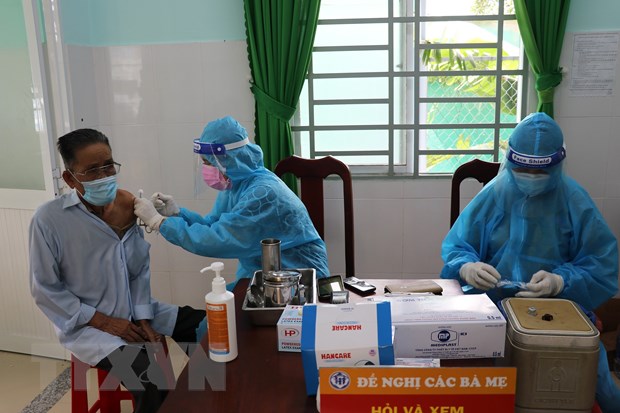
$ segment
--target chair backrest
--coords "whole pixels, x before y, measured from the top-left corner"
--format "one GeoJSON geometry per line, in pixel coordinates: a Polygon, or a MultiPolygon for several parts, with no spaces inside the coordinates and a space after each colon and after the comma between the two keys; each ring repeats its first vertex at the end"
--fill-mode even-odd
{"type": "Polygon", "coordinates": [[[500,163],[483,161],[479,159],[474,159],[463,164],[456,169],[453,175],[451,185],[451,200],[450,223],[451,228],[460,214],[460,186],[463,180],[470,178],[474,178],[484,186],[496,176],[499,170],[500,163]]]}
{"type": "Polygon", "coordinates": [[[354,232],[352,182],[350,170],[346,164],[331,156],[318,159],[307,159],[293,155],[280,161],[276,166],[274,172],[280,177],[286,173],[291,173],[300,179],[301,199],[308,211],[314,225],[321,238],[324,239],[324,200],[323,181],[328,175],[336,174],[342,179],[343,185],[345,244],[345,265],[347,277],[355,275],[354,262],[354,232]]]}

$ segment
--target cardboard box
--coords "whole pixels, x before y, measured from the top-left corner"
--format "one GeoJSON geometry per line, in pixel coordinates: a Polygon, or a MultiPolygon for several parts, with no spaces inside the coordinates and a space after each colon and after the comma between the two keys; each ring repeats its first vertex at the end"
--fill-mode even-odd
{"type": "Polygon", "coordinates": [[[318,369],[322,367],[329,367],[371,365],[394,365],[393,338],[389,302],[364,302],[353,304],[327,305],[305,305],[303,311],[301,346],[307,394],[315,396],[319,380],[318,369]]]}
{"type": "MultiPolygon", "coordinates": [[[[392,322],[395,328],[394,346],[395,358],[433,358],[444,359],[502,357],[504,352],[506,321],[496,305],[484,294],[473,294],[471,295],[445,296],[423,295],[425,296],[383,297],[391,303],[392,322]]],[[[372,300],[381,300],[380,296],[372,300]]]]}
{"type": "Polygon", "coordinates": [[[285,352],[301,352],[301,336],[302,316],[303,306],[297,305],[287,305],[283,311],[277,323],[278,339],[278,350],[285,352]]]}

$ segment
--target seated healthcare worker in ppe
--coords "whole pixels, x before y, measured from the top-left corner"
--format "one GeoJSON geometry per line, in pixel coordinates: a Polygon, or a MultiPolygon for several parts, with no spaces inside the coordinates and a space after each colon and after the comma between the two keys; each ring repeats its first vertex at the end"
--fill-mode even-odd
{"type": "Polygon", "coordinates": [[[138,197],[135,201],[135,214],[152,229],[157,230],[170,242],[198,255],[220,258],[235,258],[239,260],[237,278],[251,278],[255,271],[261,269],[261,239],[274,238],[281,240],[281,268],[315,268],[318,278],[329,275],[325,244],[318,234],[301,200],[274,174],[263,166],[263,150],[257,145],[250,143],[245,128],[230,116],[207,123],[200,138],[194,141],[194,151],[203,159],[202,174],[207,185],[220,191],[211,212],[204,217],[197,213],[177,206],[172,196],[155,193],[151,201],[138,197]]]}
{"type": "MultiPolygon", "coordinates": [[[[458,279],[468,293],[486,293],[497,304],[503,297],[558,297],[574,301],[590,312],[615,295],[618,288],[618,254],[617,241],[589,195],[578,183],[564,174],[562,168],[566,154],[562,131],[554,120],[544,113],[532,113],[517,125],[509,139],[509,147],[497,177],[486,185],[465,208],[443,241],[442,248],[443,267],[440,278],[458,279]]],[[[604,349],[601,344],[597,390],[597,400],[605,412],[620,412],[620,398],[617,389],[610,376],[604,349]]]]}

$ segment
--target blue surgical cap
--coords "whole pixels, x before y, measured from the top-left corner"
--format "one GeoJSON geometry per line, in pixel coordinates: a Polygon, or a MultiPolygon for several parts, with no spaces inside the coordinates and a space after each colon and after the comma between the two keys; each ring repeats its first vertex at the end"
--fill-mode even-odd
{"type": "Polygon", "coordinates": [[[242,140],[248,137],[247,131],[240,123],[230,116],[226,116],[226,117],[214,120],[208,123],[205,127],[200,137],[200,142],[226,144],[237,142],[242,140]]]}
{"type": "Polygon", "coordinates": [[[560,150],[563,146],[563,134],[557,123],[549,116],[545,113],[541,112],[537,112],[529,115],[518,124],[513,131],[509,139],[509,144],[512,149],[523,154],[541,156],[553,154],[560,150]]]}

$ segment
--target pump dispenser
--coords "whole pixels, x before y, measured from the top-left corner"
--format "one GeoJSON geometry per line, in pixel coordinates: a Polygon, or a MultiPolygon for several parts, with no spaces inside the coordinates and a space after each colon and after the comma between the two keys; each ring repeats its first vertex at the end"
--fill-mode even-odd
{"type": "Polygon", "coordinates": [[[220,362],[227,362],[235,359],[238,354],[236,329],[235,306],[233,293],[226,290],[226,283],[224,279],[220,274],[224,267],[223,262],[214,262],[209,266],[204,268],[199,272],[203,273],[209,270],[213,270],[216,275],[212,283],[212,291],[205,296],[208,326],[209,352],[209,356],[213,361],[220,362]]]}

